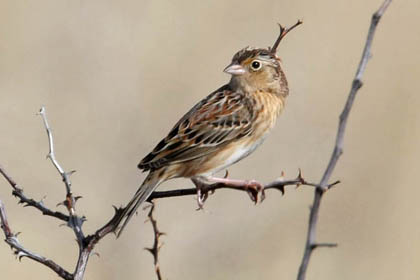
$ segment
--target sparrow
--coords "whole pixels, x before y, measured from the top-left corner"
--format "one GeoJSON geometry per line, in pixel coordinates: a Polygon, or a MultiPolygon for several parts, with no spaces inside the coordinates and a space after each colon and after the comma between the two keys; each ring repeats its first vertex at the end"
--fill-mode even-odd
{"type": "Polygon", "coordinates": [[[138,168],[149,173],[131,200],[123,210],[118,223],[117,236],[119,237],[138,208],[162,182],[170,179],[182,177],[189,178],[197,185],[200,181],[215,182],[231,185],[249,184],[249,181],[234,180],[225,178],[218,178],[211,176],[215,173],[222,170],[248,156],[262,143],[274,125],[285,104],[285,100],[289,93],[288,83],[281,66],[281,60],[276,54],[278,45],[284,36],[291,30],[303,22],[299,21],[287,30],[280,25],[280,34],[271,48],[251,48],[247,47],[239,51],[234,55],[230,64],[223,70],[232,76],[229,82],[210,94],[194,106],[178,121],[165,138],[161,140],[151,152],[138,163],[138,168]]]}

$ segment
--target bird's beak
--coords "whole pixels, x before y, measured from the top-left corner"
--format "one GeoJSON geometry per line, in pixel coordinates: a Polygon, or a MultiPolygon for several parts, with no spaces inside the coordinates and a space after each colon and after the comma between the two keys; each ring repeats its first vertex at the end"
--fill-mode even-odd
{"type": "Polygon", "coordinates": [[[233,75],[241,75],[245,73],[245,69],[239,64],[235,63],[233,63],[229,65],[224,69],[224,72],[233,75]]]}

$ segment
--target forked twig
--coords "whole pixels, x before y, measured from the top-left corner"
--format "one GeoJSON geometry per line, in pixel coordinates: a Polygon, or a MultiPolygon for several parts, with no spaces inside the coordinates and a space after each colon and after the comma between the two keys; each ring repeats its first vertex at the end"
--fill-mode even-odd
{"type": "Polygon", "coordinates": [[[54,147],[54,142],[52,133],[46,116],[46,112],[45,107],[41,107],[39,114],[41,116],[47,133],[49,145],[49,152],[47,156],[50,160],[61,176],[66,188],[66,200],[62,203],[67,207],[69,214],[69,219],[68,224],[73,230],[76,236],[78,243],[80,244],[83,242],[84,236],[83,232],[81,228],[84,221],[84,217],[79,217],[76,215],[75,208],[76,198],[72,195],[70,176],[76,171],[65,172],[59,163],[56,158],[54,147]]]}
{"type": "Polygon", "coordinates": [[[11,176],[7,174],[3,167],[0,164],[0,173],[12,187],[12,195],[18,198],[19,198],[19,203],[24,205],[24,207],[29,207],[27,206],[33,207],[39,210],[43,215],[50,216],[54,217],[63,221],[68,222],[69,220],[69,216],[63,213],[58,211],[54,211],[45,206],[44,202],[42,200],[38,201],[35,200],[26,196],[23,191],[14,180],[11,176]]]}
{"type": "Polygon", "coordinates": [[[53,261],[31,251],[25,248],[19,241],[17,237],[18,234],[14,234],[11,229],[9,225],[6,213],[3,202],[0,199],[0,224],[5,236],[5,242],[10,245],[13,250],[16,256],[20,261],[24,257],[26,257],[44,265],[48,267],[56,273],[62,278],[68,280],[72,280],[73,278],[72,274],[67,271],[59,265],[53,261]]]}
{"type": "Polygon", "coordinates": [[[283,27],[281,24],[278,24],[280,28],[280,33],[278,37],[273,45],[270,49],[271,54],[272,53],[276,53],[277,49],[278,46],[281,41],[287,34],[288,33],[296,27],[302,24],[303,22],[302,20],[298,20],[294,25],[288,28],[283,27]]]}

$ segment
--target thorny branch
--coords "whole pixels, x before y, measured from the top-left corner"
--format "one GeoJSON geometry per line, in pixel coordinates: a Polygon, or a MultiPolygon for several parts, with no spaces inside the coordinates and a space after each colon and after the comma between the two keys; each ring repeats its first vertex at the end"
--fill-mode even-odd
{"type": "MultiPolygon", "coordinates": [[[[260,201],[263,201],[265,198],[265,191],[267,190],[274,189],[279,190],[283,195],[285,192],[285,186],[289,186],[294,185],[297,187],[303,185],[315,187],[319,187],[320,185],[308,182],[304,179],[300,170],[299,171],[298,175],[295,179],[287,180],[284,179],[284,175],[283,171],[281,177],[267,184],[263,185],[261,189],[257,188],[253,188],[245,185],[233,187],[222,183],[203,184],[201,190],[201,195],[204,202],[208,197],[208,195],[213,193],[219,189],[229,189],[243,191],[248,193],[251,199],[255,203],[257,203],[259,199],[259,193],[261,193],[261,197],[260,201]]],[[[161,198],[165,198],[182,196],[197,195],[197,188],[185,188],[183,189],[178,189],[166,191],[155,191],[148,199],[149,203],[150,202],[155,199],[161,198]]],[[[326,186],[330,188],[339,183],[341,181],[336,181],[326,186]]]]}
{"type": "MultiPolygon", "coordinates": [[[[44,205],[43,201],[38,201],[27,197],[19,186],[5,170],[1,165],[0,168],[0,173],[12,187],[12,194],[19,199],[19,203],[36,208],[43,214],[54,217],[62,221],[66,221],[68,226],[72,228],[76,236],[79,249],[79,257],[74,272],[70,273],[54,262],[36,254],[23,247],[17,240],[16,235],[12,234],[7,222],[6,216],[3,204],[1,204],[0,211],[2,222],[2,226],[6,239],[5,241],[14,248],[15,252],[20,258],[24,256],[41,263],[52,269],[63,279],[79,280],[83,279],[85,270],[90,256],[96,244],[109,233],[114,233],[118,226],[118,222],[123,212],[123,208],[115,208],[115,212],[113,216],[107,223],[92,234],[86,236],[82,230],[82,226],[85,218],[76,216],[75,205],[78,197],[74,196],[71,189],[71,184],[69,176],[74,172],[65,172],[57,160],[55,154],[53,136],[47,118],[44,106],[39,113],[41,116],[47,133],[49,144],[49,152],[48,157],[61,176],[66,188],[66,199],[63,203],[68,209],[68,215],[57,211],[53,211],[44,205]]],[[[201,194],[203,202],[212,193],[219,189],[233,189],[247,192],[253,201],[257,203],[259,192],[261,192],[261,202],[264,198],[264,190],[275,189],[281,191],[284,195],[284,187],[291,185],[306,185],[316,187],[320,187],[319,185],[307,182],[299,171],[298,175],[295,179],[289,180],[284,180],[284,174],[278,179],[259,188],[253,188],[247,185],[234,187],[221,183],[201,185],[201,194]]],[[[199,193],[195,187],[175,190],[154,192],[148,201],[155,199],[191,195],[196,195],[199,193]]],[[[156,234],[156,229],[153,224],[154,217],[150,217],[156,234]]],[[[327,186],[330,187],[338,183],[338,181],[327,186]]],[[[156,266],[157,264],[157,255],[158,251],[156,251],[156,266]]]]}
{"type": "Polygon", "coordinates": [[[71,190],[71,185],[70,176],[76,171],[66,172],[64,170],[58,162],[55,155],[54,144],[52,133],[46,116],[46,112],[45,107],[42,107],[39,112],[39,114],[42,118],[47,133],[49,144],[49,152],[47,156],[50,160],[61,176],[66,188],[66,200],[61,204],[64,204],[68,210],[69,214],[69,219],[68,224],[73,230],[76,236],[78,242],[80,245],[83,241],[84,235],[81,228],[83,223],[85,219],[84,217],[78,217],[75,212],[75,205],[77,198],[74,197],[71,190]]]}
{"type": "Polygon", "coordinates": [[[12,178],[6,172],[4,168],[0,166],[0,173],[13,188],[12,194],[19,198],[19,203],[23,203],[26,206],[30,206],[34,207],[44,214],[67,222],[67,225],[72,228],[76,236],[79,249],[79,257],[74,272],[70,273],[54,262],[36,254],[23,247],[19,242],[16,235],[12,233],[8,224],[3,203],[0,202],[1,225],[6,238],[5,241],[14,249],[16,254],[19,258],[26,257],[41,263],[55,271],[61,278],[68,280],[79,280],[83,279],[84,273],[90,256],[96,244],[105,236],[109,233],[114,232],[117,226],[118,217],[122,214],[122,208],[115,209],[115,213],[109,222],[99,229],[93,234],[85,236],[82,229],[82,225],[85,219],[84,217],[77,217],[75,210],[75,203],[79,197],[74,197],[71,190],[71,183],[69,177],[74,172],[65,172],[57,160],[54,151],[54,145],[52,133],[46,115],[45,108],[41,108],[39,113],[42,117],[45,128],[47,132],[49,143],[49,152],[48,157],[51,161],[59,173],[66,187],[66,200],[62,204],[68,208],[69,216],[60,212],[50,210],[44,205],[43,201],[36,201],[24,195],[23,191],[12,178]]]}
{"type": "MultiPolygon", "coordinates": [[[[161,271],[160,273],[159,256],[159,252],[163,244],[161,243],[160,242],[160,237],[165,234],[158,229],[157,222],[153,215],[155,207],[155,203],[151,201],[151,205],[147,206],[150,208],[148,214],[148,220],[152,225],[153,230],[154,234],[154,239],[153,246],[150,248],[144,248],[151,253],[154,259],[155,272],[158,280],[162,280],[161,271]]],[[[147,209],[147,207],[144,208],[147,209]]]]}
{"type": "Polygon", "coordinates": [[[3,204],[0,199],[0,221],[1,227],[5,235],[5,242],[10,245],[14,252],[14,253],[19,260],[24,257],[27,257],[48,267],[55,272],[62,278],[68,280],[73,279],[71,274],[64,269],[59,265],[53,261],[46,258],[40,255],[30,251],[24,248],[20,243],[17,237],[18,234],[14,234],[11,229],[8,223],[6,212],[3,204]]]}
{"type": "Polygon", "coordinates": [[[35,200],[27,197],[23,192],[23,189],[19,188],[19,187],[15,181],[5,172],[4,168],[0,165],[0,173],[8,182],[12,187],[13,188],[12,195],[19,198],[19,203],[23,204],[25,208],[26,207],[30,206],[35,208],[42,212],[43,215],[51,216],[66,222],[70,221],[69,220],[69,216],[61,212],[57,211],[53,211],[46,207],[43,202],[42,200],[38,201],[35,200]]]}
{"type": "Polygon", "coordinates": [[[385,0],[377,11],[373,14],[362,56],[353,81],[352,86],[343,110],[339,118],[339,124],[334,149],[327,167],[320,182],[319,186],[315,190],[313,203],[310,214],[309,224],[303,258],[299,270],[297,278],[299,280],[304,280],[311,255],[314,249],[322,245],[316,242],[316,230],[321,200],[327,188],[327,183],[330,178],[339,158],[343,152],[343,145],[344,135],[348,117],[358,90],[362,87],[362,82],[361,80],[366,68],[368,61],[371,56],[370,50],[375,32],[380,19],[390,4],[392,0],[385,0]]]}

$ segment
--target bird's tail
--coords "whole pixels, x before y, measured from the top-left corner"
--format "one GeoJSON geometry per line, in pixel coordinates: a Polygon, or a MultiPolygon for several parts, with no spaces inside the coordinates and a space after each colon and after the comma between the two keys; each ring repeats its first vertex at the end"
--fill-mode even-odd
{"type": "Polygon", "coordinates": [[[119,237],[128,223],[132,217],[136,212],[139,206],[148,199],[148,198],[157,187],[161,183],[166,179],[158,175],[159,172],[150,172],[137,191],[134,196],[127,205],[124,209],[120,219],[118,222],[118,225],[122,224],[120,228],[116,231],[117,237],[119,237]]]}

